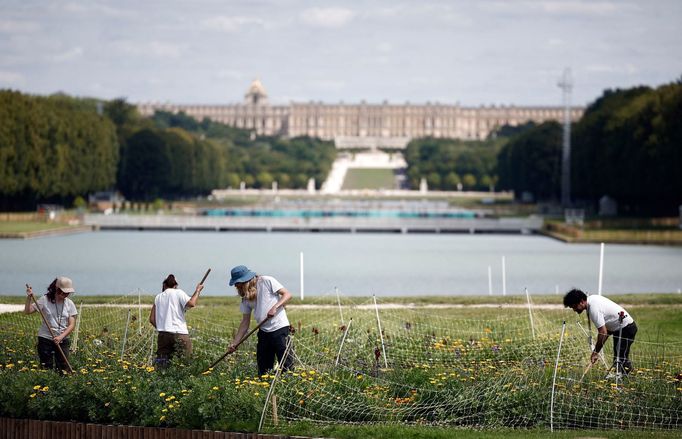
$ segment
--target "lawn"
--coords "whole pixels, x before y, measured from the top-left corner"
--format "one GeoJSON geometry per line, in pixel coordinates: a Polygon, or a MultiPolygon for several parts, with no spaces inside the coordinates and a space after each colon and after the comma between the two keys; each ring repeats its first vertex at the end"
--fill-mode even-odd
{"type": "Polygon", "coordinates": [[[5,234],[18,234],[27,233],[50,230],[66,228],[71,227],[65,224],[40,221],[0,221],[0,235],[5,234]]]}
{"type": "Polygon", "coordinates": [[[352,168],[347,171],[343,184],[342,190],[371,189],[380,189],[391,190],[396,188],[395,177],[394,171],[391,169],[370,168],[372,169],[358,168],[352,168]]]}

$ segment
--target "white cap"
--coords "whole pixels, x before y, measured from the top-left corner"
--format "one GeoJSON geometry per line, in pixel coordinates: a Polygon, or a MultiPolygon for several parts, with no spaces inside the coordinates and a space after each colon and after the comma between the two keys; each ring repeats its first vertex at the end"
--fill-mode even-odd
{"type": "Polygon", "coordinates": [[[62,292],[67,293],[74,293],[75,291],[73,287],[73,283],[71,279],[67,277],[58,277],[57,280],[56,284],[56,288],[60,289],[62,292]]]}

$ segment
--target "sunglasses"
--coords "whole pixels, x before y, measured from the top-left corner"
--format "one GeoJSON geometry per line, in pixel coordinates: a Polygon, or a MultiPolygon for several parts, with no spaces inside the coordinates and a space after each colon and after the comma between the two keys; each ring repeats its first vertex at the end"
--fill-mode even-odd
{"type": "Polygon", "coordinates": [[[70,292],[65,292],[61,290],[57,291],[62,295],[67,296],[71,294],[70,292]]]}

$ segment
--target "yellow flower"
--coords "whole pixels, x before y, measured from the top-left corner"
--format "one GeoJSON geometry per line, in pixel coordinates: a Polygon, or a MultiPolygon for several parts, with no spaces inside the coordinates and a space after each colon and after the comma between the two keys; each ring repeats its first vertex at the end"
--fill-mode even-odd
{"type": "Polygon", "coordinates": [[[43,392],[46,392],[50,389],[48,388],[50,387],[46,386],[41,389],[43,392]]]}
{"type": "Polygon", "coordinates": [[[217,386],[215,386],[211,389],[214,390],[219,390],[219,387],[217,386]]]}
{"type": "Polygon", "coordinates": [[[166,393],[165,392],[161,392],[160,394],[159,392],[159,397],[165,397],[166,393]]]}
{"type": "Polygon", "coordinates": [[[160,421],[164,421],[166,418],[166,416],[164,415],[159,418],[160,421]]]}
{"type": "Polygon", "coordinates": [[[258,392],[254,392],[254,396],[258,396],[261,394],[258,392]]]}
{"type": "Polygon", "coordinates": [[[36,393],[32,393],[30,396],[30,398],[35,398],[36,397],[36,393]]]}
{"type": "Polygon", "coordinates": [[[37,385],[33,387],[34,390],[38,390],[41,389],[41,385],[37,385]]]}

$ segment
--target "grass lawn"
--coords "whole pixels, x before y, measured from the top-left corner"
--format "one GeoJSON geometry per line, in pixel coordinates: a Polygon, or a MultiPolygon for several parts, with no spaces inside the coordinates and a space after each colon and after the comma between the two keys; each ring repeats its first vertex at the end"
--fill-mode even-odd
{"type": "Polygon", "coordinates": [[[360,169],[354,168],[348,170],[346,174],[342,188],[343,190],[364,189],[395,189],[395,177],[393,169],[360,169]]]}
{"type": "Polygon", "coordinates": [[[22,233],[39,231],[57,229],[67,227],[67,225],[59,223],[51,223],[35,221],[10,221],[8,222],[0,222],[0,233],[22,233]]]}

